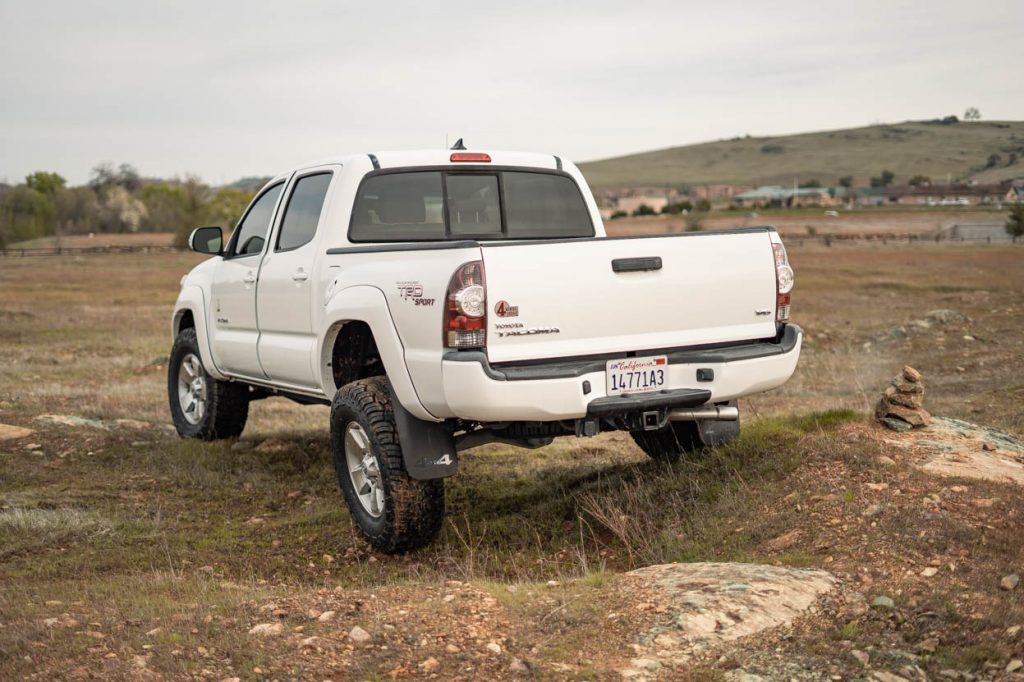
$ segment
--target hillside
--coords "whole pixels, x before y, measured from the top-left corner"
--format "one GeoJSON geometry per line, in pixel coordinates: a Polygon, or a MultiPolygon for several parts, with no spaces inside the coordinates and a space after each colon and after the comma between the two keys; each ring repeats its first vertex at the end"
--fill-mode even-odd
{"type": "Polygon", "coordinates": [[[982,174],[979,180],[990,182],[1013,177],[1024,177],[1024,121],[1003,122],[986,121],[945,125],[934,122],[913,122],[771,137],[747,137],[671,148],[580,164],[589,184],[598,187],[726,183],[751,185],[789,183],[815,178],[827,184],[835,183],[840,176],[852,175],[862,185],[885,169],[893,171],[901,183],[918,174],[944,181],[949,175],[955,180],[982,174]],[[997,153],[1001,161],[994,167],[986,168],[989,157],[997,153]],[[1020,159],[1007,166],[1013,153],[1020,159]]]}

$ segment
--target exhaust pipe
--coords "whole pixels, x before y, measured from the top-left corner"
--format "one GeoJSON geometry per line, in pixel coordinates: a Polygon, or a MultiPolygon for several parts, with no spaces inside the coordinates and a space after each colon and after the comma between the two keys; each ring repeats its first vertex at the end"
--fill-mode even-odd
{"type": "Polygon", "coordinates": [[[674,409],[669,412],[669,421],[689,421],[710,420],[737,421],[739,418],[739,411],[737,406],[719,406],[711,405],[697,408],[687,409],[674,409]]]}

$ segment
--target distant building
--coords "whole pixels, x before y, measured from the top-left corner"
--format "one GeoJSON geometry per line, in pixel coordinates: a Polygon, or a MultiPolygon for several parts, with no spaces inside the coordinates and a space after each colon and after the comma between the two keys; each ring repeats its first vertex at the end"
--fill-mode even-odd
{"type": "Polygon", "coordinates": [[[631,215],[643,204],[651,208],[656,212],[660,212],[669,202],[668,196],[663,195],[643,195],[623,197],[619,197],[616,202],[613,211],[624,211],[631,215]]]}
{"type": "Polygon", "coordinates": [[[717,184],[707,184],[691,187],[689,194],[693,200],[705,200],[712,201],[726,199],[731,199],[737,195],[755,189],[749,185],[717,184]]]}
{"type": "Polygon", "coordinates": [[[886,203],[902,205],[952,206],[971,206],[1000,203],[1004,200],[1010,188],[1009,183],[995,184],[963,183],[933,184],[926,186],[890,186],[885,188],[886,203]]]}
{"type": "Polygon", "coordinates": [[[737,194],[732,199],[735,204],[748,208],[786,208],[808,206],[842,206],[843,200],[837,191],[831,188],[796,188],[777,186],[763,186],[758,188],[737,194]]]}

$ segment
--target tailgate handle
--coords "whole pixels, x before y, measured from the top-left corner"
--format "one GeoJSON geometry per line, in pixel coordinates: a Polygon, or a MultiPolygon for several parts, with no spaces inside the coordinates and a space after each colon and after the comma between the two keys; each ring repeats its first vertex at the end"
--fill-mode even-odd
{"type": "Polygon", "coordinates": [[[660,270],[662,267],[662,261],[661,257],[638,257],[636,258],[618,258],[611,261],[613,271],[617,273],[622,272],[630,272],[660,270]]]}

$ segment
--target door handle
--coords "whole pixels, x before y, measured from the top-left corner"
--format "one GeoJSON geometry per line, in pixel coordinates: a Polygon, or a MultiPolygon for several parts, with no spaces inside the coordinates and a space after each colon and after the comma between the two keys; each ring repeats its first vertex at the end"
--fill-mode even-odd
{"type": "Polygon", "coordinates": [[[251,270],[243,277],[243,282],[247,284],[252,284],[256,282],[255,274],[251,270]]]}
{"type": "Polygon", "coordinates": [[[308,274],[301,269],[292,274],[292,279],[297,282],[304,281],[308,279],[308,274]]]}

